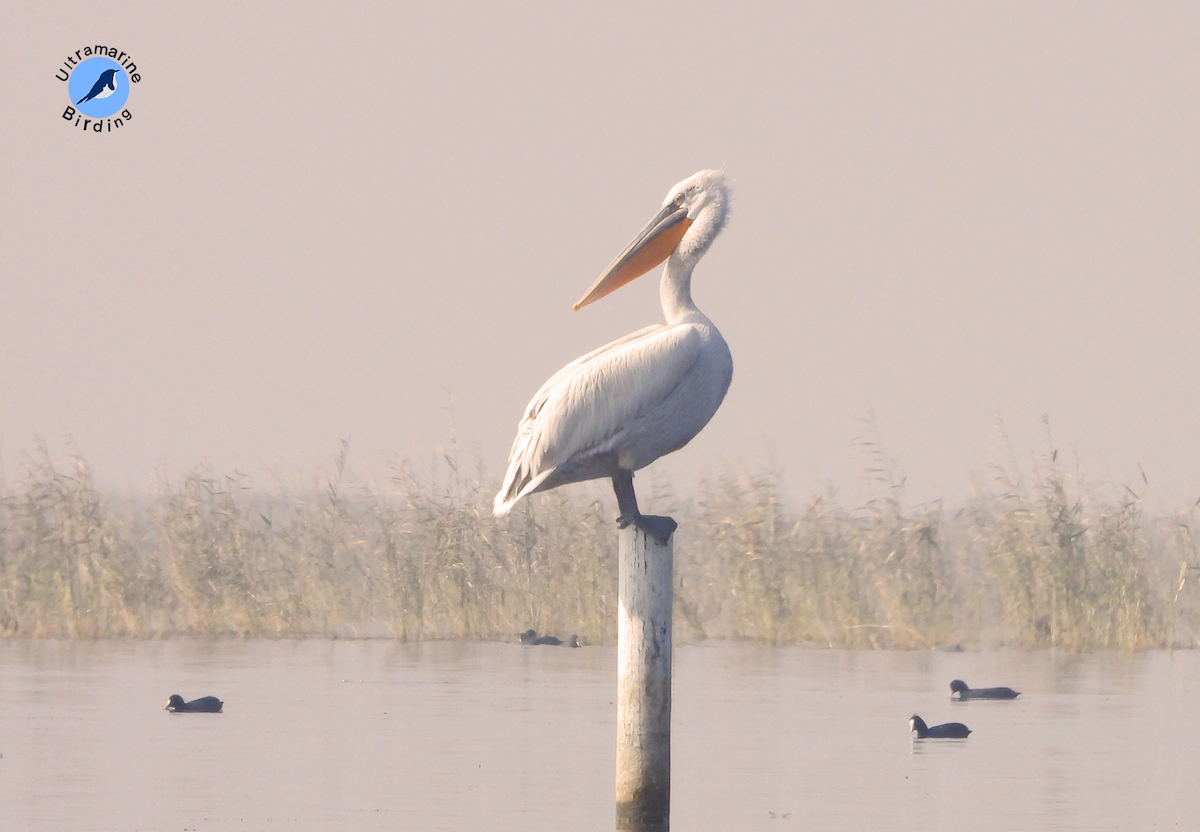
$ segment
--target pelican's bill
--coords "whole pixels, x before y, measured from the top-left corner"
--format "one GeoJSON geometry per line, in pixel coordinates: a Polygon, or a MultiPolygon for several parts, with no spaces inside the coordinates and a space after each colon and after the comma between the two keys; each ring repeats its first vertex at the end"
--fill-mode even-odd
{"type": "Polygon", "coordinates": [[[673,202],[665,205],[594,283],[585,294],[573,307],[575,311],[609,294],[659,265],[671,255],[692,223],[685,208],[673,202]]]}

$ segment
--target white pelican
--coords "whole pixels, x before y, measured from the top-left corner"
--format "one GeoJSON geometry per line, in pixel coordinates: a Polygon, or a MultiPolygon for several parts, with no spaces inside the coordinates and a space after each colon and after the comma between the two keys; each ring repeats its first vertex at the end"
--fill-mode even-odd
{"type": "Polygon", "coordinates": [[[610,477],[617,497],[620,528],[633,524],[665,543],[678,525],[671,518],[640,514],[632,481],[634,472],[687,444],[714,416],[730,385],[733,367],[730,351],[716,327],[696,306],[689,291],[693,269],[725,225],[731,196],[722,171],[704,170],[672,187],[661,209],[574,306],[576,310],[612,292],[666,260],[659,290],[665,324],[649,326],[576,359],[552,376],[532,398],[519,425],[503,484],[494,501],[494,515],[503,515],[523,496],[574,482],[610,477]]]}

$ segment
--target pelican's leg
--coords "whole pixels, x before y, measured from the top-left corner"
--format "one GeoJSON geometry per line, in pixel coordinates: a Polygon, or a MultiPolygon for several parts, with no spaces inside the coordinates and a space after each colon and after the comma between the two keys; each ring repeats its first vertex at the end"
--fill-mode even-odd
{"type": "Polygon", "coordinates": [[[677,522],[668,516],[643,515],[639,510],[633,486],[633,472],[622,469],[611,478],[617,499],[620,515],[617,520],[618,526],[623,529],[632,524],[654,537],[662,545],[666,544],[677,527],[677,522]]]}
{"type": "Polygon", "coordinates": [[[641,517],[632,483],[633,475],[631,471],[621,470],[612,477],[612,482],[617,499],[620,514],[617,520],[618,526],[623,529],[631,523],[637,524],[637,520],[641,517]]]}

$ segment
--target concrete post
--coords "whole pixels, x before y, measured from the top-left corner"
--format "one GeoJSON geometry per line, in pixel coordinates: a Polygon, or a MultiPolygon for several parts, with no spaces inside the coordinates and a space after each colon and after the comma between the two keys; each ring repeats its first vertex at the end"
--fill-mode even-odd
{"type": "Polygon", "coordinates": [[[669,829],[673,571],[673,543],[660,544],[657,540],[631,525],[619,532],[619,570],[616,809],[616,830],[635,832],[665,832],[669,829]]]}

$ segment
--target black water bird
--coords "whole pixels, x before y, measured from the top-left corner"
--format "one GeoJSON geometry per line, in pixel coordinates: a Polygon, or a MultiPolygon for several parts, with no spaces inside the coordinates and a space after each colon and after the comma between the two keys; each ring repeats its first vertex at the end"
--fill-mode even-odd
{"type": "Polygon", "coordinates": [[[213,696],[208,696],[185,702],[180,695],[172,694],[165,709],[172,713],[221,713],[224,702],[213,696]]]}
{"type": "Polygon", "coordinates": [[[518,635],[522,645],[544,645],[557,646],[562,644],[561,639],[553,636],[539,636],[535,630],[530,629],[518,635]]]}
{"type": "Polygon", "coordinates": [[[965,724],[955,722],[937,725],[929,727],[920,716],[913,715],[910,720],[910,731],[917,732],[917,739],[936,738],[967,738],[971,731],[965,724]]]}
{"type": "Polygon", "coordinates": [[[1009,700],[1017,698],[1021,693],[1008,687],[1001,687],[974,689],[969,688],[965,682],[956,679],[950,682],[950,699],[955,700],[983,699],[1000,700],[1009,700]]]}

